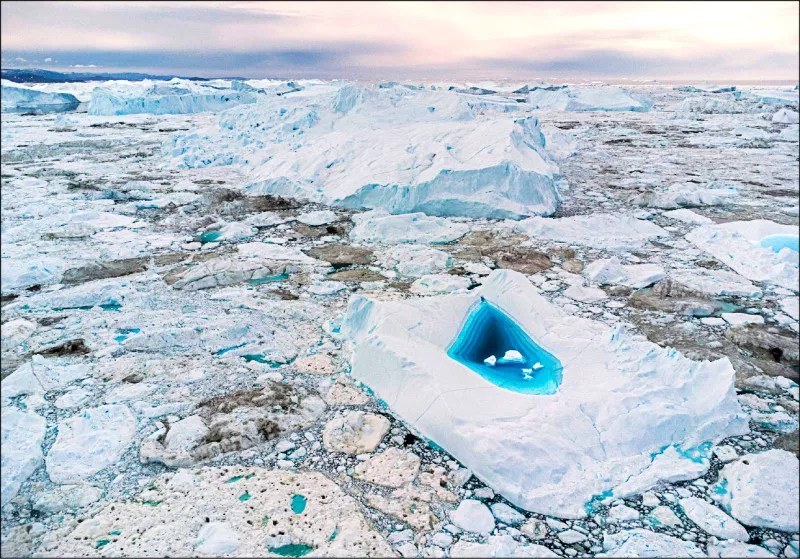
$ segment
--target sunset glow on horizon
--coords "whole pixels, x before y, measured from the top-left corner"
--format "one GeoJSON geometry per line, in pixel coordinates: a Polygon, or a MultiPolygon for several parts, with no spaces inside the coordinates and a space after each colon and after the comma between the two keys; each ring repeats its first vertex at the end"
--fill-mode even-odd
{"type": "Polygon", "coordinates": [[[34,67],[65,71],[84,69],[256,77],[275,75],[330,78],[457,78],[470,79],[543,76],[648,79],[797,79],[798,69],[798,2],[642,2],[474,2],[396,2],[374,3],[326,2],[194,2],[166,3],[132,2],[2,2],[3,67],[34,67]]]}

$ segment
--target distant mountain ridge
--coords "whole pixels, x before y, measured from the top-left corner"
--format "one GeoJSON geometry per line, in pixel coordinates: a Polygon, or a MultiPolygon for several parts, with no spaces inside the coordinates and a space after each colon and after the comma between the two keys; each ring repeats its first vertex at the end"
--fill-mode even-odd
{"type": "MultiPolygon", "coordinates": [[[[0,77],[16,83],[68,83],[94,81],[117,80],[142,81],[147,79],[156,80],[169,80],[177,77],[195,81],[208,81],[216,78],[190,77],[171,75],[156,75],[141,73],[103,73],[81,72],[66,73],[39,69],[1,69],[0,77]]],[[[218,78],[220,79],[232,79],[243,80],[247,78],[236,77],[218,78]]]]}

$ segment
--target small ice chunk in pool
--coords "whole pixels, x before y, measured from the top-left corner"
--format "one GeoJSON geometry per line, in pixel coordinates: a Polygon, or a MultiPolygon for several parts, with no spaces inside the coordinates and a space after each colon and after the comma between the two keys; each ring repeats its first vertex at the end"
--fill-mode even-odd
{"type": "Polygon", "coordinates": [[[537,362],[531,367],[535,370],[538,370],[545,367],[544,366],[541,362],[537,362]]]}
{"type": "Polygon", "coordinates": [[[497,361],[497,358],[493,355],[492,355],[484,359],[484,363],[491,366],[495,365],[497,361]]]}
{"type": "Polygon", "coordinates": [[[524,358],[520,352],[512,349],[506,351],[504,357],[503,355],[502,361],[506,363],[524,363],[524,358]]]}

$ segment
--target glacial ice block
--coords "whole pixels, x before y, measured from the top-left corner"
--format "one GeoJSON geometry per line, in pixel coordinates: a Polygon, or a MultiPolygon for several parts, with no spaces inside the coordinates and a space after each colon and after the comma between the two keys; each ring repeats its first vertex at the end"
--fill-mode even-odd
{"type": "Polygon", "coordinates": [[[727,359],[697,363],[676,352],[596,321],[569,315],[547,301],[524,275],[510,270],[495,270],[480,287],[468,292],[398,301],[380,301],[359,296],[352,297],[341,330],[351,354],[351,375],[370,388],[415,432],[444,448],[488,485],[522,509],[567,518],[585,517],[594,497],[612,494],[629,479],[639,479],[642,492],[667,475],[687,480],[697,476],[697,456],[708,452],[712,442],[748,432],[747,419],[735,397],[733,368],[727,359]],[[515,368],[517,357],[512,350],[531,363],[532,378],[562,366],[560,384],[553,393],[525,392],[507,388],[486,375],[476,373],[475,367],[497,367],[504,357],[515,368]],[[668,450],[675,456],[670,468],[663,468],[657,458],[668,450]],[[483,362],[494,355],[494,366],[483,362]]]}
{"type": "Polygon", "coordinates": [[[227,90],[207,87],[182,80],[173,80],[164,84],[147,81],[141,83],[145,86],[136,85],[127,90],[118,91],[100,87],[93,90],[87,113],[93,115],[120,115],[146,113],[151,114],[187,114],[222,110],[241,104],[255,103],[258,97],[254,90],[232,89],[227,90]]]}
{"type": "Polygon", "coordinates": [[[251,175],[248,190],[254,194],[283,196],[354,209],[381,209],[393,214],[421,212],[433,216],[457,216],[519,219],[525,216],[554,214],[560,202],[558,167],[545,149],[545,141],[537,117],[477,109],[463,96],[451,91],[415,91],[404,88],[369,88],[346,84],[336,90],[315,94],[312,86],[302,92],[281,97],[267,97],[255,105],[233,109],[223,115],[218,126],[174,137],[163,148],[181,166],[196,167],[242,163],[251,175]]]}
{"type": "Polygon", "coordinates": [[[2,112],[35,112],[39,113],[72,111],[78,107],[79,101],[76,97],[68,93],[50,93],[27,88],[7,85],[3,83],[0,95],[2,99],[2,112]]]}
{"type": "Polygon", "coordinates": [[[537,88],[530,92],[527,99],[528,103],[535,108],[573,112],[602,111],[622,111],[645,112],[649,111],[653,104],[651,100],[618,87],[577,87],[573,86],[556,89],[548,88],[537,88]]]}

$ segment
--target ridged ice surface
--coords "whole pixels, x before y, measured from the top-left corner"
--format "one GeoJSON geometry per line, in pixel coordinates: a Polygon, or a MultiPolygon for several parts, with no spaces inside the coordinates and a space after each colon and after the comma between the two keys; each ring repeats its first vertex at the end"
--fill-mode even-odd
{"type": "Polygon", "coordinates": [[[481,101],[449,91],[416,90],[400,87],[375,88],[352,84],[337,84],[309,88],[292,97],[265,97],[257,104],[226,113],[217,125],[198,132],[174,136],[163,148],[181,166],[194,167],[242,164],[251,170],[250,193],[279,195],[355,209],[382,209],[394,214],[418,212],[439,216],[461,216],[517,219],[533,215],[549,215],[556,211],[561,198],[556,183],[559,171],[546,149],[538,118],[518,113],[517,104],[481,101]]]}

